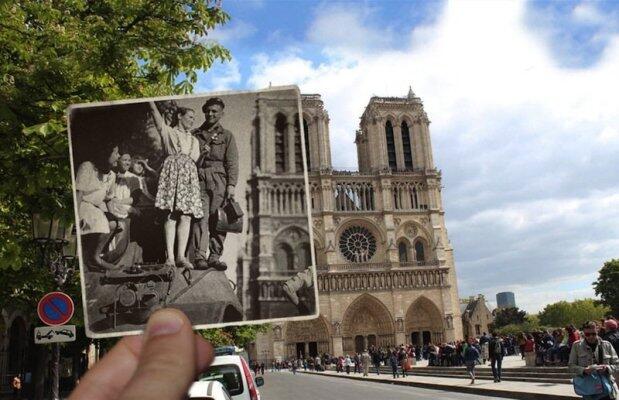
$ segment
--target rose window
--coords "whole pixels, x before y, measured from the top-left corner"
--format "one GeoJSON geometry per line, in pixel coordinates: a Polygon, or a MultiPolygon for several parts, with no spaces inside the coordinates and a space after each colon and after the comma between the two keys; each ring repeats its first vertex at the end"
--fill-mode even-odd
{"type": "Polygon", "coordinates": [[[339,247],[342,254],[349,262],[367,262],[372,258],[376,251],[376,240],[374,236],[367,228],[358,226],[353,226],[346,229],[342,234],[339,241],[339,247]]]}

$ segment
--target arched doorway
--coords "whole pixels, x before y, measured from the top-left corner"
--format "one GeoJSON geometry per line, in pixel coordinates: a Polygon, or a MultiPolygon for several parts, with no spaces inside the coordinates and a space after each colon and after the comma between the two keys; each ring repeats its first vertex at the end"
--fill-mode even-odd
{"type": "Polygon", "coordinates": [[[330,337],[328,325],[324,317],[321,316],[316,319],[304,321],[288,322],[285,326],[285,336],[286,354],[288,358],[293,357],[314,357],[320,354],[330,353],[329,344],[330,337]]]}
{"type": "Polygon", "coordinates": [[[345,354],[351,354],[372,346],[388,347],[395,345],[395,330],[392,316],[386,306],[379,300],[375,297],[366,293],[354,300],[345,312],[342,323],[342,332],[343,350],[345,354]],[[363,338],[363,344],[359,338],[363,338]]]}
{"type": "Polygon", "coordinates": [[[408,308],[405,320],[405,327],[408,339],[409,337],[413,345],[422,345],[430,343],[441,343],[444,339],[444,327],[442,321],[441,313],[437,306],[431,301],[424,297],[422,297],[417,300],[408,308]]]}

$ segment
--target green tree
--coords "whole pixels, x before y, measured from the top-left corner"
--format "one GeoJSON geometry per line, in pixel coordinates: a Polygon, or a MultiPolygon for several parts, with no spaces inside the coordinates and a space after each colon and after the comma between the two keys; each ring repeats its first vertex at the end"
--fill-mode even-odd
{"type": "Polygon", "coordinates": [[[248,325],[227,327],[218,329],[203,330],[199,332],[202,336],[213,344],[213,346],[230,345],[235,345],[239,347],[245,348],[256,339],[257,333],[265,332],[268,328],[270,324],[264,324],[260,325],[248,325]]]}
{"type": "Polygon", "coordinates": [[[619,259],[613,259],[606,262],[599,272],[598,279],[593,284],[596,295],[600,296],[599,304],[607,306],[610,310],[610,314],[616,317],[619,317],[619,259]]]}
{"type": "MultiPolygon", "coordinates": [[[[206,39],[210,31],[228,21],[229,17],[220,6],[221,1],[201,0],[57,0],[53,1],[20,0],[16,1],[0,1],[0,169],[3,173],[0,188],[0,307],[19,308],[33,315],[41,295],[54,287],[52,276],[46,268],[39,265],[31,239],[31,212],[40,212],[48,217],[55,215],[66,221],[74,219],[65,109],[71,104],[106,100],[187,93],[191,92],[197,80],[197,70],[207,70],[213,63],[231,59],[227,49],[206,39]]],[[[81,303],[78,277],[74,276],[65,289],[72,295],[78,308],[75,318],[80,325],[81,303]]]]}
{"type": "Polygon", "coordinates": [[[509,307],[507,308],[503,308],[496,311],[493,324],[494,328],[499,329],[507,325],[514,324],[523,324],[526,320],[526,312],[518,309],[517,307],[509,307]]]}
{"type": "Polygon", "coordinates": [[[204,40],[210,29],[226,22],[229,17],[220,7],[206,0],[160,1],[141,0],[113,1],[62,0],[51,2],[32,1],[0,2],[0,169],[4,172],[0,193],[0,268],[18,268],[30,261],[29,224],[31,210],[58,215],[67,220],[73,220],[65,110],[71,103],[190,92],[197,79],[196,70],[207,69],[216,61],[227,61],[230,53],[220,45],[204,40]]]}
{"type": "Polygon", "coordinates": [[[571,302],[561,301],[547,305],[539,314],[540,324],[553,327],[565,327],[566,325],[573,324],[578,327],[588,320],[599,320],[608,312],[608,308],[604,306],[596,304],[595,300],[591,299],[582,299],[571,302]]]}

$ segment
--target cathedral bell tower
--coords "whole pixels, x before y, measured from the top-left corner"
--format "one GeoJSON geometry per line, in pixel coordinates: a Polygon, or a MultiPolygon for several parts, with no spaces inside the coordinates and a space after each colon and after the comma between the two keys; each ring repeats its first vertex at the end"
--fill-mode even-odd
{"type": "Polygon", "coordinates": [[[435,168],[432,155],[432,150],[429,132],[429,121],[420,98],[415,95],[410,87],[408,95],[404,97],[372,97],[361,118],[360,127],[356,135],[356,140],[360,172],[373,172],[390,170],[399,172],[431,170],[435,168]]]}

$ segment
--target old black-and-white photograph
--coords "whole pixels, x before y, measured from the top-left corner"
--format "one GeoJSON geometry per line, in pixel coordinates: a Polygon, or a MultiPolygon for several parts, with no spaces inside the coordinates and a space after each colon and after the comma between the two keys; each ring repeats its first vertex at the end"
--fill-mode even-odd
{"type": "Polygon", "coordinates": [[[233,92],[76,105],[69,108],[69,127],[86,328],[90,338],[140,333],[150,313],[159,308],[172,307],[183,310],[197,328],[286,319],[308,319],[318,315],[310,220],[306,161],[307,131],[304,126],[298,87],[289,86],[252,92],[233,92]]]}

